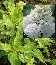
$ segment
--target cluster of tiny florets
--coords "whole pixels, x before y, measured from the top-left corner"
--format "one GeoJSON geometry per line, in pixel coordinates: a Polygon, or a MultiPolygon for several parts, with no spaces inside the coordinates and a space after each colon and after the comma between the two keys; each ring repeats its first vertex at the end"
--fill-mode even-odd
{"type": "Polygon", "coordinates": [[[23,29],[24,33],[28,36],[27,37],[33,38],[42,37],[51,37],[52,34],[55,33],[55,23],[52,22],[51,17],[52,14],[51,9],[49,5],[37,5],[34,7],[37,7],[33,10],[31,10],[30,14],[23,18],[23,29]]]}

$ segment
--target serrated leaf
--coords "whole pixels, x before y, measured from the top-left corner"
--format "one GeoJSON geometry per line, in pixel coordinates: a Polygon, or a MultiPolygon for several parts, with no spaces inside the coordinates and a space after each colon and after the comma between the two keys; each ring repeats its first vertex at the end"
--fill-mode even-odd
{"type": "Polygon", "coordinates": [[[23,5],[25,5],[27,4],[22,1],[18,1],[20,2],[16,5],[18,7],[19,5],[19,8],[23,10],[23,5]]]}
{"type": "Polygon", "coordinates": [[[44,48],[44,52],[46,52],[49,57],[50,55],[50,53],[46,45],[48,45],[50,48],[51,44],[50,42],[54,42],[49,38],[36,38],[35,41],[38,41],[39,45],[37,45],[37,48],[44,48]]]}
{"type": "Polygon", "coordinates": [[[17,29],[16,37],[15,38],[12,44],[13,44],[13,48],[17,51],[18,51],[21,50],[19,51],[23,50],[23,46],[22,48],[21,44],[22,34],[23,36],[22,32],[21,25],[20,28],[17,29]]]}
{"type": "Polygon", "coordinates": [[[27,38],[25,39],[24,40],[26,44],[24,47],[25,52],[28,52],[26,53],[30,52],[29,53],[33,51],[32,50],[36,48],[35,44],[32,42],[27,38]]]}
{"type": "Polygon", "coordinates": [[[47,47],[43,48],[45,49],[44,52],[47,52],[48,58],[50,55],[50,53],[47,47]]]}
{"type": "Polygon", "coordinates": [[[11,45],[6,43],[5,44],[0,42],[0,50],[3,50],[8,52],[13,50],[11,45]]]}
{"type": "Polygon", "coordinates": [[[10,61],[11,65],[21,65],[20,62],[20,61],[16,52],[12,52],[8,54],[8,60],[10,61]]]}
{"type": "Polygon", "coordinates": [[[35,41],[39,41],[38,42],[41,48],[45,46],[46,45],[48,45],[50,48],[51,44],[50,42],[54,42],[49,38],[36,38],[35,41]]]}
{"type": "Polygon", "coordinates": [[[21,53],[20,55],[19,53],[19,58],[23,63],[31,61],[29,60],[32,59],[32,53],[21,53]]]}
{"type": "Polygon", "coordinates": [[[6,7],[6,9],[10,10],[8,11],[13,11],[15,6],[14,1],[15,0],[9,0],[9,3],[8,1],[4,1],[3,3],[6,7]]]}
{"type": "Polygon", "coordinates": [[[36,65],[32,63],[35,62],[34,58],[33,58],[29,60],[26,65],[36,65]]]}
{"type": "Polygon", "coordinates": [[[41,51],[38,49],[36,50],[35,48],[34,52],[34,56],[40,60],[41,62],[45,63],[44,58],[44,56],[43,56],[41,51]]]}

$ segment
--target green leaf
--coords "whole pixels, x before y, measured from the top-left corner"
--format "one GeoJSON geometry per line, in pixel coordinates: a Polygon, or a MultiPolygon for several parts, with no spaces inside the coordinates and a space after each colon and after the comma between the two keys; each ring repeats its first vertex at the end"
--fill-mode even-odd
{"type": "Polygon", "coordinates": [[[22,1],[18,1],[20,2],[16,4],[17,9],[19,7],[22,11],[23,9],[23,5],[25,5],[27,4],[22,1]]]}
{"type": "Polygon", "coordinates": [[[21,54],[19,54],[19,58],[23,63],[27,62],[31,59],[32,59],[33,54],[31,53],[26,53],[28,52],[21,54]]]}
{"type": "Polygon", "coordinates": [[[32,42],[27,38],[24,39],[24,40],[26,44],[24,47],[24,52],[28,53],[32,53],[34,51],[32,50],[37,48],[33,42],[32,42]]]}
{"type": "Polygon", "coordinates": [[[46,45],[48,45],[50,48],[51,44],[50,42],[54,42],[49,38],[36,38],[35,41],[38,41],[40,47],[42,48],[46,45]]]}
{"type": "Polygon", "coordinates": [[[45,47],[44,50],[45,53],[46,51],[49,58],[50,54],[50,53],[47,47],[45,47]]]}
{"type": "Polygon", "coordinates": [[[13,49],[11,45],[6,43],[5,44],[0,42],[0,50],[3,50],[9,52],[9,51],[13,51],[13,49]]]}
{"type": "Polygon", "coordinates": [[[21,65],[20,62],[19,57],[18,59],[18,55],[15,51],[8,54],[8,60],[10,61],[11,65],[21,65]]]}
{"type": "Polygon", "coordinates": [[[36,46],[38,47],[36,48],[44,48],[44,52],[46,52],[49,58],[50,54],[50,53],[47,47],[47,44],[50,48],[51,44],[50,42],[54,42],[49,38],[36,38],[35,41],[36,41],[40,44],[36,46]]]}
{"type": "Polygon", "coordinates": [[[23,33],[22,35],[22,31],[23,30],[19,29],[16,34],[16,36],[13,42],[13,48],[18,51],[21,47],[21,41],[22,37],[23,33]]]}
{"type": "Polygon", "coordinates": [[[13,18],[15,19],[18,18],[20,19],[22,16],[23,5],[25,5],[25,3],[21,1],[20,0],[18,4],[17,2],[15,6],[14,1],[14,0],[11,1],[11,0],[8,2],[9,1],[4,1],[4,4],[8,10],[8,12],[12,17],[13,18]]]}
{"type": "Polygon", "coordinates": [[[8,11],[13,11],[15,6],[14,1],[15,0],[9,0],[9,3],[8,1],[4,1],[3,3],[6,7],[6,9],[10,10],[8,11]]]}
{"type": "Polygon", "coordinates": [[[56,65],[56,59],[54,59],[50,61],[50,64],[55,65],[56,65]]]}
{"type": "Polygon", "coordinates": [[[38,58],[41,62],[45,63],[44,58],[44,56],[43,56],[41,51],[39,49],[35,50],[37,49],[34,49],[34,57],[38,58]]]}
{"type": "Polygon", "coordinates": [[[26,65],[36,65],[32,63],[35,62],[34,58],[33,58],[29,60],[26,65]]]}
{"type": "Polygon", "coordinates": [[[3,19],[3,14],[0,10],[0,20],[3,19]]]}
{"type": "Polygon", "coordinates": [[[3,56],[9,54],[5,51],[0,51],[0,58],[3,56]]]}

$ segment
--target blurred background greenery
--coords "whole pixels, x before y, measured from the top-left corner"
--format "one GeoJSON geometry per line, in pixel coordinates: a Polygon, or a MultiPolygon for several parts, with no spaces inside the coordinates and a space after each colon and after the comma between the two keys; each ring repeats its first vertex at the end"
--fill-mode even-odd
{"type": "Polygon", "coordinates": [[[23,16],[25,16],[29,14],[32,8],[33,10],[35,8],[34,5],[24,5],[23,10],[23,16]]]}

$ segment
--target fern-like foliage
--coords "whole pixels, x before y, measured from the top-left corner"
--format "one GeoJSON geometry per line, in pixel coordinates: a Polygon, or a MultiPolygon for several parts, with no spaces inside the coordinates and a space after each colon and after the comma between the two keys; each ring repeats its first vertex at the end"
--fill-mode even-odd
{"type": "Polygon", "coordinates": [[[43,55],[41,50],[39,49],[42,48],[44,49],[44,52],[47,52],[47,55],[50,56],[50,53],[47,47],[48,45],[50,48],[51,44],[50,42],[54,42],[49,38],[44,38],[46,39],[42,38],[34,38],[36,39],[32,42],[29,38],[23,38],[22,22],[23,16],[22,9],[23,11],[23,5],[25,5],[25,3],[21,1],[20,0],[18,4],[17,2],[15,6],[14,1],[15,0],[11,0],[7,1],[7,0],[3,2],[3,5],[4,5],[6,9],[5,8],[5,11],[3,7],[1,7],[0,14],[0,58],[4,56],[7,56],[9,61],[10,61],[11,65],[21,65],[21,62],[26,63],[26,65],[35,65],[34,62],[36,62],[34,58],[36,58],[40,60],[41,62],[45,63],[45,60],[44,55],[43,55]],[[36,46],[35,42],[38,43],[36,46]],[[8,37],[9,35],[9,39],[8,37]],[[23,44],[25,45],[22,45],[23,44]]]}

